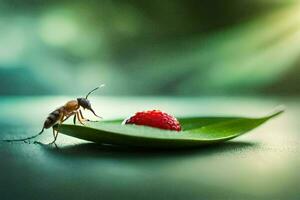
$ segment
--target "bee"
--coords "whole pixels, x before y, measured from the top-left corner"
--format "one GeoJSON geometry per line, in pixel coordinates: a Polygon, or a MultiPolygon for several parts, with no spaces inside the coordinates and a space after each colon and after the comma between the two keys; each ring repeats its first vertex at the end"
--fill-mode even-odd
{"type": "MultiPolygon", "coordinates": [[[[18,141],[22,141],[26,142],[31,139],[35,138],[42,134],[44,130],[52,127],[54,140],[53,141],[49,143],[49,145],[54,144],[55,144],[58,135],[58,131],[53,128],[56,124],[57,125],[61,124],[72,116],[74,116],[73,121],[74,124],[76,124],[76,120],[77,118],[80,123],[80,124],[84,125],[83,121],[91,121],[91,120],[84,118],[82,113],[81,108],[86,109],[92,112],[96,117],[101,118],[101,117],[97,115],[93,109],[92,109],[90,101],[88,100],[88,96],[96,90],[104,86],[105,85],[100,85],[100,86],[90,91],[85,97],[86,98],[78,98],[75,100],[71,100],[69,101],[64,105],[58,108],[49,114],[45,121],[44,122],[42,130],[37,134],[26,138],[21,139],[3,140],[1,141],[11,142],[18,141]]],[[[37,143],[41,143],[39,142],[34,142],[37,143]]]]}

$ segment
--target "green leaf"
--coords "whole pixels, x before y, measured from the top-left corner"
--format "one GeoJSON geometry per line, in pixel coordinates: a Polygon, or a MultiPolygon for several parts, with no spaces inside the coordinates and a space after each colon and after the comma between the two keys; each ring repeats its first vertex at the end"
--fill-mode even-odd
{"type": "Polygon", "coordinates": [[[122,125],[120,120],[95,122],[86,124],[85,126],[78,125],[64,124],[56,127],[58,131],[64,134],[78,138],[98,143],[120,145],[147,147],[157,147],[161,148],[178,147],[200,146],[206,144],[219,143],[239,136],[257,127],[272,118],[282,113],[284,111],[280,111],[272,115],[260,118],[225,117],[202,117],[178,118],[184,130],[179,132],[159,129],[145,126],[129,125],[122,125]]]}

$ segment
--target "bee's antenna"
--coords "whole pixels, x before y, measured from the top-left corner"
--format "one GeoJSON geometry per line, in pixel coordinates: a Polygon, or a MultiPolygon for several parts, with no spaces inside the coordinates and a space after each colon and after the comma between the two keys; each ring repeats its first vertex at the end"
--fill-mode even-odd
{"type": "Polygon", "coordinates": [[[90,94],[96,90],[100,88],[105,86],[105,84],[101,84],[101,85],[97,87],[92,90],[86,95],[86,100],[90,94]]]}
{"type": "Polygon", "coordinates": [[[0,140],[0,141],[7,142],[15,142],[24,141],[25,142],[27,140],[35,138],[42,134],[44,130],[44,127],[38,134],[25,138],[20,139],[16,139],[4,140],[0,140]]]}

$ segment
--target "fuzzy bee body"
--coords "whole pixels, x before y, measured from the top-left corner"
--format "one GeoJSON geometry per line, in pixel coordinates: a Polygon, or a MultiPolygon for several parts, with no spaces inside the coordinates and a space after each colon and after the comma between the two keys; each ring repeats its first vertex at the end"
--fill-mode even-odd
{"type": "Polygon", "coordinates": [[[49,114],[47,118],[44,123],[44,128],[47,129],[55,125],[60,122],[62,122],[64,117],[67,117],[71,115],[76,113],[76,112],[80,107],[80,106],[77,100],[70,100],[72,101],[68,101],[65,105],[58,108],[49,114]]]}

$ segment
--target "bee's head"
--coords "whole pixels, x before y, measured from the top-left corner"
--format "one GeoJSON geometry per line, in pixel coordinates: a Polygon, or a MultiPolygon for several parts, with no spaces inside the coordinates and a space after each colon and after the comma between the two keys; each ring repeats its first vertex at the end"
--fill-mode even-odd
{"type": "Polygon", "coordinates": [[[93,92],[101,87],[105,86],[103,85],[100,86],[92,90],[87,94],[85,98],[77,98],[78,103],[83,109],[87,109],[91,111],[94,115],[100,118],[94,111],[91,106],[91,104],[89,100],[88,101],[88,96],[93,92]]]}
{"type": "Polygon", "coordinates": [[[84,109],[86,109],[91,110],[92,108],[91,109],[91,104],[89,100],[86,98],[77,98],[78,104],[84,109]]]}

